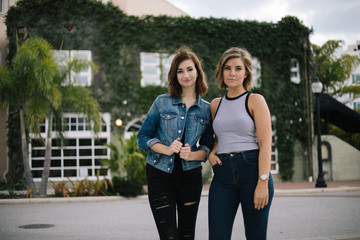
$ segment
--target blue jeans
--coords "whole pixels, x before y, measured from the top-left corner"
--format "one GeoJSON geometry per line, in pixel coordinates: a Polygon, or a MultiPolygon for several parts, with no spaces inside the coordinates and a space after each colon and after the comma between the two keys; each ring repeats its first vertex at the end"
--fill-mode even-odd
{"type": "Polygon", "coordinates": [[[226,154],[217,154],[222,162],[222,166],[217,164],[213,166],[214,176],[209,191],[209,240],[230,240],[234,221],[239,204],[241,205],[243,215],[246,239],[249,240],[266,240],[268,219],[270,207],[274,192],[273,181],[271,175],[268,183],[269,189],[269,203],[264,209],[258,210],[254,208],[254,194],[258,179],[258,150],[251,150],[242,152],[226,154]]]}

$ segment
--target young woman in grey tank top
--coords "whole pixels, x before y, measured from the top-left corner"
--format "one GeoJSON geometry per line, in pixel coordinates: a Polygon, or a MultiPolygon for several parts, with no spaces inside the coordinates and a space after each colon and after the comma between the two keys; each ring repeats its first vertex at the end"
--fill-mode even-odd
{"type": "Polygon", "coordinates": [[[266,240],[269,211],[274,191],[272,176],[270,172],[272,136],[270,111],[263,96],[249,93],[252,82],[252,67],[251,56],[246,50],[239,48],[231,48],[224,52],[218,63],[215,75],[220,89],[228,89],[225,97],[213,99],[210,106],[213,120],[213,126],[216,137],[216,143],[209,156],[209,161],[213,169],[214,175],[209,192],[209,240],[230,240],[235,217],[239,205],[241,205],[243,215],[246,240],[266,240]]]}

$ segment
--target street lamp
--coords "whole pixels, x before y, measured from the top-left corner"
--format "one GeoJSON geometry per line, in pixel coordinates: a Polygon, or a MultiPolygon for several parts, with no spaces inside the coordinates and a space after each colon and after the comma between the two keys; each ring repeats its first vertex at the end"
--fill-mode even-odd
{"type": "Polygon", "coordinates": [[[115,119],[115,124],[117,127],[121,127],[123,122],[122,121],[118,116],[116,120],[115,119]]]}
{"type": "Polygon", "coordinates": [[[312,84],[312,92],[315,94],[316,98],[316,113],[317,137],[318,165],[318,176],[315,187],[327,187],[324,177],[322,165],[322,161],[321,142],[321,128],[320,107],[320,100],[319,96],[322,90],[322,84],[319,80],[318,77],[314,77],[316,78],[312,84]]]}

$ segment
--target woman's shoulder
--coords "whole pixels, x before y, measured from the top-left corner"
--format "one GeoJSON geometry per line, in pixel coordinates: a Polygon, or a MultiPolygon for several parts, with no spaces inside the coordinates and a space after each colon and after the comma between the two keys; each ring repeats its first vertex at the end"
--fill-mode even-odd
{"type": "Polygon", "coordinates": [[[220,101],[222,97],[216,97],[218,98],[214,98],[211,102],[210,104],[213,105],[214,104],[218,104],[220,101]]]}
{"type": "Polygon", "coordinates": [[[165,94],[161,94],[156,97],[155,102],[157,102],[163,100],[169,100],[173,98],[167,93],[163,93],[165,94]]]}
{"type": "Polygon", "coordinates": [[[210,108],[216,108],[219,104],[222,98],[223,97],[218,97],[216,98],[215,98],[211,101],[210,106],[210,108]]]}
{"type": "Polygon", "coordinates": [[[253,109],[259,107],[267,107],[267,104],[265,98],[264,99],[263,95],[256,93],[251,93],[249,96],[248,105],[250,109],[253,109]]]}
{"type": "Polygon", "coordinates": [[[157,99],[158,98],[173,98],[168,94],[170,93],[166,93],[158,95],[157,99]]]}
{"type": "Polygon", "coordinates": [[[200,98],[199,96],[200,100],[201,103],[207,105],[208,106],[211,104],[209,102],[201,97],[200,98]]]}
{"type": "Polygon", "coordinates": [[[263,102],[265,102],[265,99],[261,94],[249,92],[249,101],[256,103],[263,102]]]}

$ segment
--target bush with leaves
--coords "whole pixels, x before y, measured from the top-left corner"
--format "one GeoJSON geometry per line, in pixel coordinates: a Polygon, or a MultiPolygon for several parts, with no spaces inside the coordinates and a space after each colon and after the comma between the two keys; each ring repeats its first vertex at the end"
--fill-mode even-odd
{"type": "Polygon", "coordinates": [[[137,144],[136,137],[137,133],[133,133],[133,135],[128,139],[124,139],[120,136],[118,136],[118,140],[121,146],[118,146],[113,143],[107,145],[111,151],[111,155],[110,159],[103,161],[103,164],[111,169],[115,173],[121,174],[122,170],[126,176],[126,178],[143,184],[147,184],[146,175],[146,161],[147,153],[143,151],[139,148],[137,144]]]}
{"type": "Polygon", "coordinates": [[[135,197],[137,196],[145,193],[143,188],[143,184],[140,182],[136,180],[132,179],[127,179],[123,177],[116,176],[112,179],[114,186],[114,191],[120,195],[126,197],[135,197]]]}

